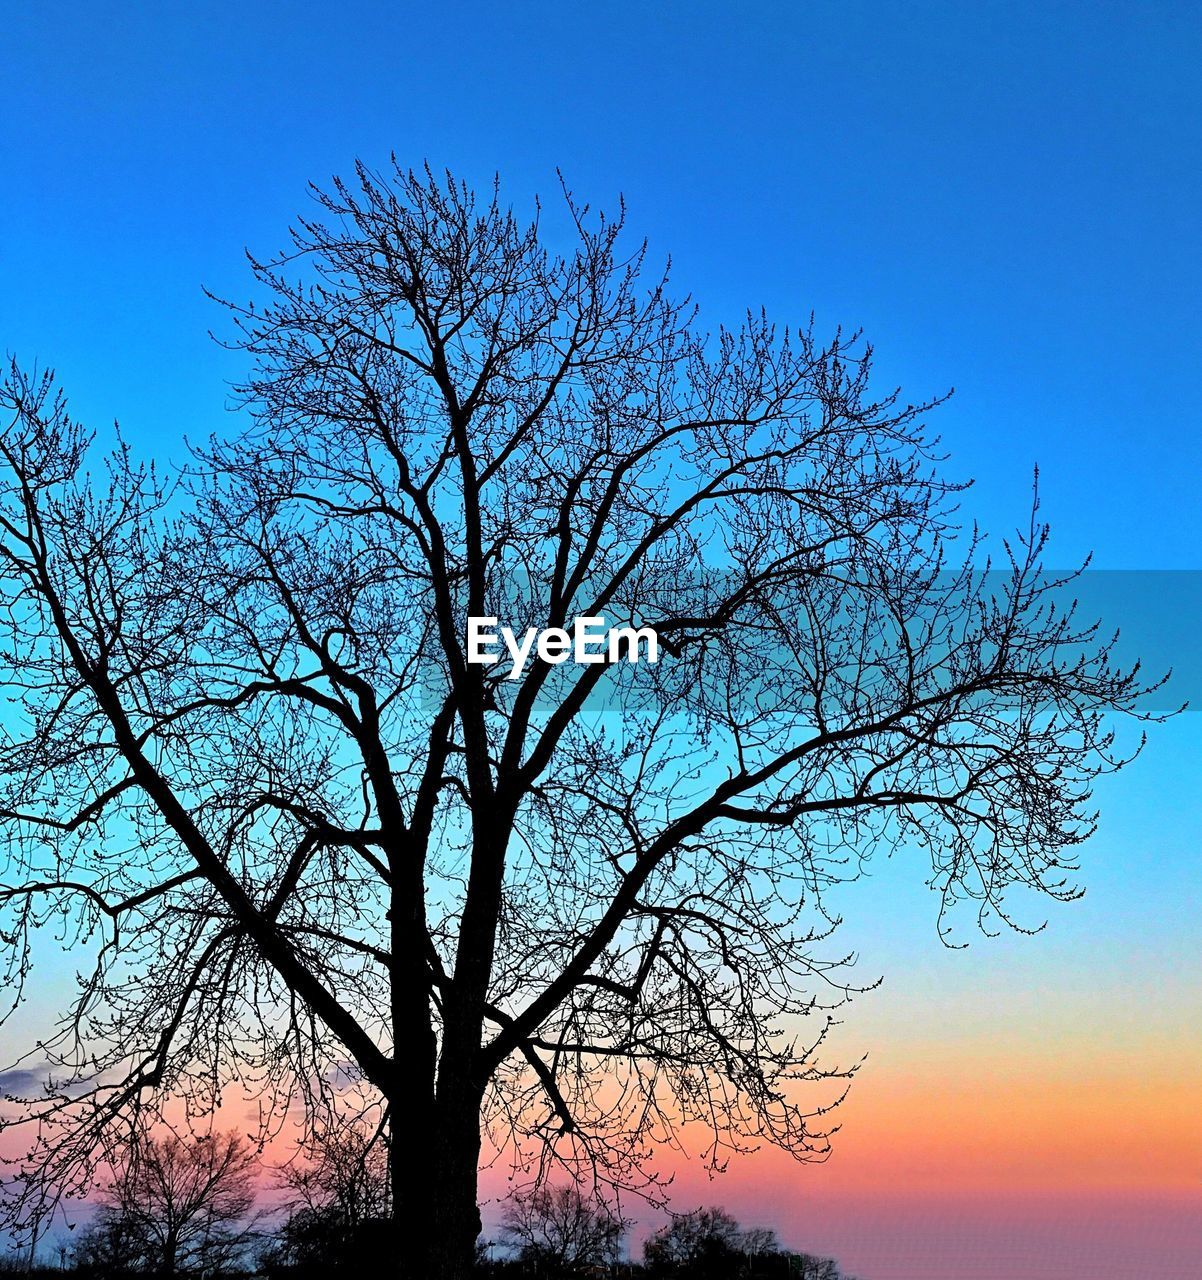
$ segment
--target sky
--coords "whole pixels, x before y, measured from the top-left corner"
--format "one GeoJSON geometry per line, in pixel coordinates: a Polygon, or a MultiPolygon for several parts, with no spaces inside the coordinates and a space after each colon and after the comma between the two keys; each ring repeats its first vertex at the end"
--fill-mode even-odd
{"type": "MultiPolygon", "coordinates": [[[[47,3],[6,9],[0,41],[0,348],[57,367],[78,415],[101,426],[117,416],[137,449],[178,459],[183,437],[219,430],[239,360],[207,337],[220,318],[201,290],[242,298],[250,291],[243,249],[270,254],[306,203],[306,186],[365,161],[429,162],[482,185],[497,172],[515,202],[555,193],[557,167],[580,197],[611,209],[623,193],[632,226],[715,323],[762,304],[782,321],[863,327],[877,348],[879,385],[902,384],[910,400],[957,388],[939,417],[953,475],[976,478],[965,509],[995,535],[1024,522],[1035,464],[1056,562],[1127,571],[1113,600],[1128,639],[1176,669],[1182,698],[1198,676],[1199,575],[1200,564],[1202,436],[1198,429],[1202,204],[1202,10],[1192,3],[907,3],[409,4],[405,3],[120,5],[47,3]]],[[[1098,790],[1103,825],[1084,852],[1085,900],[1053,910],[1044,933],[941,949],[920,866],[885,863],[848,895],[846,936],[883,986],[848,1010],[841,1043],[867,1057],[829,1163],[801,1170],[769,1152],[742,1162],[715,1185],[687,1166],[676,1181],[681,1206],[711,1200],[774,1226],[789,1243],[836,1256],[865,1280],[1062,1280],[1202,1277],[1202,951],[1192,926],[1202,893],[1197,844],[1202,717],[1191,711],[1154,732],[1142,758],[1098,790]]]]}

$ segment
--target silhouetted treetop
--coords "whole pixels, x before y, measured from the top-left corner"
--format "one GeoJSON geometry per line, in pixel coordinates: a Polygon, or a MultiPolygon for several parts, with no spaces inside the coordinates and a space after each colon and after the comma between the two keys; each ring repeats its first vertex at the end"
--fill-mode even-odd
{"type": "Polygon", "coordinates": [[[257,300],[228,308],[243,361],[242,414],[171,482],[121,445],[93,476],[90,439],[50,377],[12,366],[0,390],[0,634],[10,708],[0,746],[0,809],[8,850],[0,897],[7,977],[19,1001],[42,925],[90,954],[77,992],[38,1051],[53,1085],[6,1121],[36,1131],[14,1203],[20,1220],[86,1185],[103,1137],[180,1093],[207,1110],[231,1087],[250,1084],[269,1130],[298,1102],[314,1117],[357,1108],[388,1132],[395,1218],[422,1277],[463,1276],[480,1226],[474,1197],[482,1140],[522,1170],[656,1192],[648,1153],[700,1130],[709,1164],[765,1141],[812,1160],[828,1152],[831,1107],[851,1072],[821,1051],[849,979],[821,942],[835,925],[824,895],[882,849],[903,848],[937,896],[945,932],[961,903],[989,929],[1010,918],[1013,891],[1073,897],[1074,849],[1091,832],[1090,782],[1117,764],[1110,715],[1139,712],[1138,675],[1114,669],[1104,637],[1056,603],[1063,593],[1041,568],[1047,532],[1034,515],[986,577],[977,537],[956,532],[960,483],[946,478],[921,405],[871,387],[872,351],[856,336],[779,328],[761,313],[710,332],[613,220],[566,196],[556,230],[454,180],[398,167],[332,184],[278,256],[252,260],[257,300]],[[519,679],[467,660],[468,618],[546,629],[595,616],[657,630],[659,663],[530,661],[519,679]]]}

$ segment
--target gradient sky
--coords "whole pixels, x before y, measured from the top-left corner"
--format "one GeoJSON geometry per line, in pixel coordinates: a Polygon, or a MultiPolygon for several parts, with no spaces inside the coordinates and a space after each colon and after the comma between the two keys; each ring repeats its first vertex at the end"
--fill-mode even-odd
{"type": "MultiPolygon", "coordinates": [[[[351,159],[429,161],[482,184],[497,170],[516,201],[554,192],[556,165],[580,195],[608,206],[623,191],[632,223],[716,321],[764,303],[777,318],[864,327],[878,347],[880,381],[918,397],[958,388],[940,417],[955,473],[978,478],[967,509],[997,534],[1022,521],[1035,462],[1060,564],[1093,552],[1104,569],[1199,569],[1201,449],[1197,387],[1202,330],[1202,10],[1194,3],[915,3],[407,4],[403,3],[119,5],[92,2],[7,7],[0,36],[0,347],[57,366],[78,414],[99,424],[118,416],[136,446],[178,458],[181,435],[220,429],[226,388],[239,366],[205,337],[218,319],[200,287],[245,296],[244,245],[270,253],[305,202],[305,182],[348,170],[351,159]]],[[[1195,1280],[1202,1275],[1202,956],[1193,923],[1202,900],[1198,845],[1202,718],[1193,712],[1155,733],[1143,759],[1099,789],[1104,826],[1085,852],[1086,900],[1054,911],[1045,934],[941,950],[919,866],[889,863],[848,893],[846,939],[886,985],[850,1008],[841,1039],[849,1056],[870,1052],[830,1163],[801,1171],[768,1152],[738,1165],[716,1186],[682,1169],[677,1204],[711,1200],[776,1226],[791,1244],[832,1253],[867,1280],[1195,1280]]],[[[1161,578],[1125,624],[1187,673],[1199,667],[1188,578],[1161,578]]]]}

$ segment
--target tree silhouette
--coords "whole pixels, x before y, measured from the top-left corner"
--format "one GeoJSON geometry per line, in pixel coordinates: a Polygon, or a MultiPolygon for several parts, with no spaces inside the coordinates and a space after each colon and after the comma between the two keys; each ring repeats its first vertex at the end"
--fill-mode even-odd
{"type": "Polygon", "coordinates": [[[257,1156],[244,1137],[231,1133],[184,1138],[171,1133],[158,1138],[143,1134],[121,1152],[111,1181],[101,1190],[98,1216],[75,1251],[77,1267],[99,1277],[144,1274],[161,1277],[218,1275],[233,1268],[250,1241],[249,1215],[255,1199],[257,1156]]]}
{"type": "Polygon", "coordinates": [[[371,1131],[356,1123],[335,1123],[307,1134],[295,1159],[281,1168],[281,1184],[288,1193],[288,1217],[260,1259],[267,1270],[295,1269],[320,1275],[360,1266],[380,1235],[378,1225],[391,1217],[391,1193],[386,1151],[379,1130],[371,1131]]]}
{"type": "Polygon", "coordinates": [[[795,1280],[840,1280],[841,1273],[835,1260],[783,1249],[772,1230],[761,1228],[744,1228],[726,1211],[718,1207],[704,1207],[674,1215],[644,1242],[644,1257],[648,1274],[653,1277],[688,1277],[697,1280],[725,1280],[729,1277],[789,1277],[795,1280]]]}
{"type": "Polygon", "coordinates": [[[228,307],[251,370],[240,390],[246,426],[205,445],[170,483],[121,444],[96,479],[87,472],[89,441],[50,377],[12,368],[0,396],[10,420],[0,437],[0,555],[9,712],[0,753],[0,811],[10,852],[0,900],[12,988],[22,990],[44,925],[95,957],[37,1060],[49,1087],[12,1117],[39,1132],[14,1186],[13,1217],[28,1224],[58,1196],[84,1189],[103,1134],[172,1095],[209,1108],[233,1082],[252,1083],[268,1128],[298,1099],[315,1115],[352,1086],[389,1129],[396,1222],[418,1276],[459,1277],[473,1257],[482,1140],[540,1175],[553,1165],[654,1194],[647,1153],[702,1127],[714,1168],[740,1147],[770,1141],[806,1160],[828,1151],[827,1109],[848,1073],[819,1053],[847,980],[824,948],[827,890],[885,847],[925,855],[945,937],[962,905],[988,929],[1011,919],[1013,889],[1073,897],[1074,847],[1090,832],[1089,782],[1115,763],[1107,713],[1136,711],[1140,688],[1090,627],[1056,608],[1038,523],[1009,545],[1000,587],[976,566],[976,536],[955,542],[959,485],[941,477],[922,405],[870,390],[871,351],[855,337],[779,331],[761,314],[710,335],[610,221],[567,199],[562,235],[429,173],[358,171],[355,183],[335,182],[277,258],[252,262],[260,299],[228,307]],[[595,616],[658,630],[660,663],[529,661],[521,677],[467,660],[468,618],[550,629],[595,616]]]}
{"type": "Polygon", "coordinates": [[[391,1204],[386,1148],[380,1130],[372,1131],[357,1123],[336,1123],[306,1134],[300,1146],[300,1159],[289,1163],[282,1171],[282,1184],[291,1194],[291,1204],[317,1210],[333,1209],[353,1227],[366,1221],[390,1216],[391,1204]]]}
{"type": "Polygon", "coordinates": [[[657,1275],[724,1276],[730,1274],[741,1251],[743,1234],[737,1221],[722,1208],[710,1207],[673,1215],[668,1223],[650,1236],[644,1245],[644,1256],[650,1272],[657,1275]]]}
{"type": "Polygon", "coordinates": [[[587,1197],[576,1184],[544,1184],[516,1192],[509,1200],[502,1221],[502,1238],[524,1261],[537,1261],[548,1274],[565,1276],[578,1273],[584,1267],[610,1264],[616,1260],[627,1224],[608,1206],[595,1198],[587,1197]]]}

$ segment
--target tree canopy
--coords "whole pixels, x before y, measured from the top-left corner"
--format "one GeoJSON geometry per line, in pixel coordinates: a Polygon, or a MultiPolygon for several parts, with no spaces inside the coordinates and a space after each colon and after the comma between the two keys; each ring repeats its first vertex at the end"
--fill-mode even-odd
{"type": "Polygon", "coordinates": [[[142,1134],[117,1155],[110,1179],[99,1192],[100,1209],[75,1250],[76,1265],[99,1276],[148,1275],[166,1278],[220,1274],[239,1268],[248,1247],[259,1166],[256,1153],[245,1138],[235,1133],[218,1133],[185,1139],[169,1132],[159,1137],[142,1134]]]}
{"type": "Polygon", "coordinates": [[[855,335],[779,328],[761,313],[712,332],[612,220],[565,196],[558,230],[429,171],[359,169],[323,192],[279,255],[253,261],[256,301],[226,304],[244,367],[238,419],[171,478],[121,444],[101,464],[51,376],[13,366],[0,389],[0,624],[9,707],[0,742],[0,814],[7,840],[0,910],[10,986],[20,1001],[46,929],[92,957],[39,1053],[52,1086],[4,1121],[39,1133],[21,1170],[18,1218],[87,1183],[104,1134],[181,1095],[206,1112],[234,1085],[256,1092],[268,1131],[299,1102],[315,1117],[353,1098],[389,1132],[396,1221],[421,1244],[420,1275],[461,1275],[480,1225],[474,1193],[482,1140],[521,1168],[654,1191],[649,1154],[699,1128],[714,1168],[740,1147],[770,1141],[807,1160],[829,1150],[829,1080],[849,1073],[822,1055],[834,1007],[848,995],[825,893],[885,848],[902,848],[935,893],[945,936],[963,911],[989,929],[1012,920],[1014,891],[1074,897],[1075,849],[1092,829],[1090,782],[1117,763],[1109,716],[1139,711],[1139,675],[1114,669],[1105,637],[1075,615],[1041,565],[1048,532],[1034,514],[987,575],[976,535],[957,531],[962,484],[948,478],[923,404],[871,387],[872,350],[855,335]],[[520,678],[466,660],[468,618],[548,629],[584,616],[655,628],[663,654],[658,664],[528,662],[520,678]]]}

